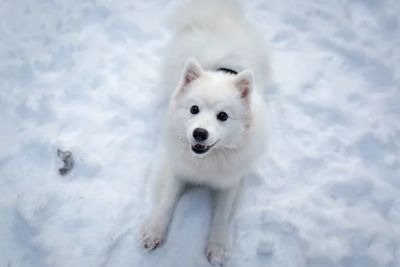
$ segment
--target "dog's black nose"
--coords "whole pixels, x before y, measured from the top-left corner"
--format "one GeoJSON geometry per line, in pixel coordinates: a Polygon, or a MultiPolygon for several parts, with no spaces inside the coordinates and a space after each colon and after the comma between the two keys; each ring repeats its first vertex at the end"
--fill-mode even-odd
{"type": "Polygon", "coordinates": [[[196,128],[193,132],[193,136],[195,140],[201,142],[201,141],[205,141],[208,137],[208,134],[207,130],[206,130],[202,128],[196,128]]]}

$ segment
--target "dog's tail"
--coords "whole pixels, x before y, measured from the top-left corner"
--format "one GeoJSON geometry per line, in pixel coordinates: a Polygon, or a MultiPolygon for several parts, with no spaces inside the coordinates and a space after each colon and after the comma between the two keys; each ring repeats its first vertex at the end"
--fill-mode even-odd
{"type": "Polygon", "coordinates": [[[227,23],[243,20],[244,15],[240,6],[236,0],[188,0],[176,8],[169,20],[170,28],[171,28],[177,31],[182,31],[196,29],[206,29],[220,27],[227,23]]]}

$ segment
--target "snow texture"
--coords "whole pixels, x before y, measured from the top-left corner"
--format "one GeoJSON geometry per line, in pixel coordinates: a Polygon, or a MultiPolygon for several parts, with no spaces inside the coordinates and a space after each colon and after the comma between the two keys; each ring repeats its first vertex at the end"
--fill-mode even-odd
{"type": "MultiPolygon", "coordinates": [[[[161,90],[159,70],[163,47],[169,35],[162,29],[164,15],[175,3],[167,1],[27,0],[2,0],[0,7],[0,265],[9,267],[28,266],[48,267],[209,266],[204,253],[211,203],[207,189],[194,189],[184,195],[177,207],[166,244],[152,253],[144,252],[139,241],[139,228],[151,205],[146,194],[150,169],[156,155],[161,90]],[[57,149],[73,152],[74,168],[63,177],[58,172],[57,149]]],[[[396,0],[374,1],[257,0],[244,2],[246,13],[267,40],[273,82],[266,95],[269,131],[269,150],[247,179],[234,226],[234,245],[227,266],[316,267],[396,267],[400,266],[400,34],[400,2],[396,0]]]]}

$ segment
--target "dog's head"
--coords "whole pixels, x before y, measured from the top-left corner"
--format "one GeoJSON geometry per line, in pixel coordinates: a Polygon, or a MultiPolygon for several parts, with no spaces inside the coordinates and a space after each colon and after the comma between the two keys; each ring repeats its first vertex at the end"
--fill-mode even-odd
{"type": "Polygon", "coordinates": [[[189,59],[184,68],[181,81],[174,94],[170,120],[174,135],[181,142],[187,144],[187,148],[191,150],[195,155],[206,155],[214,150],[237,149],[242,146],[251,124],[251,119],[250,104],[253,85],[253,75],[251,71],[245,70],[236,75],[221,72],[205,71],[195,59],[189,59]]]}

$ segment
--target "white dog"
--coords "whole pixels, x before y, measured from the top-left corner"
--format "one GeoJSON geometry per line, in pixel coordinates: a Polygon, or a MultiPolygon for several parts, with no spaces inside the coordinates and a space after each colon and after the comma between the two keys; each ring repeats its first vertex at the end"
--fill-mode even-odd
{"type": "Polygon", "coordinates": [[[210,187],[214,193],[214,209],[206,252],[209,262],[222,264],[227,256],[228,244],[228,226],[243,178],[251,165],[260,154],[264,143],[264,117],[265,109],[259,90],[266,87],[268,73],[266,56],[263,51],[265,47],[255,31],[249,26],[236,2],[220,0],[193,1],[179,8],[175,16],[175,31],[166,51],[163,86],[166,86],[170,97],[164,137],[166,154],[157,179],[156,194],[157,198],[155,206],[143,228],[143,246],[151,251],[163,243],[176,204],[186,183],[210,187]]]}

